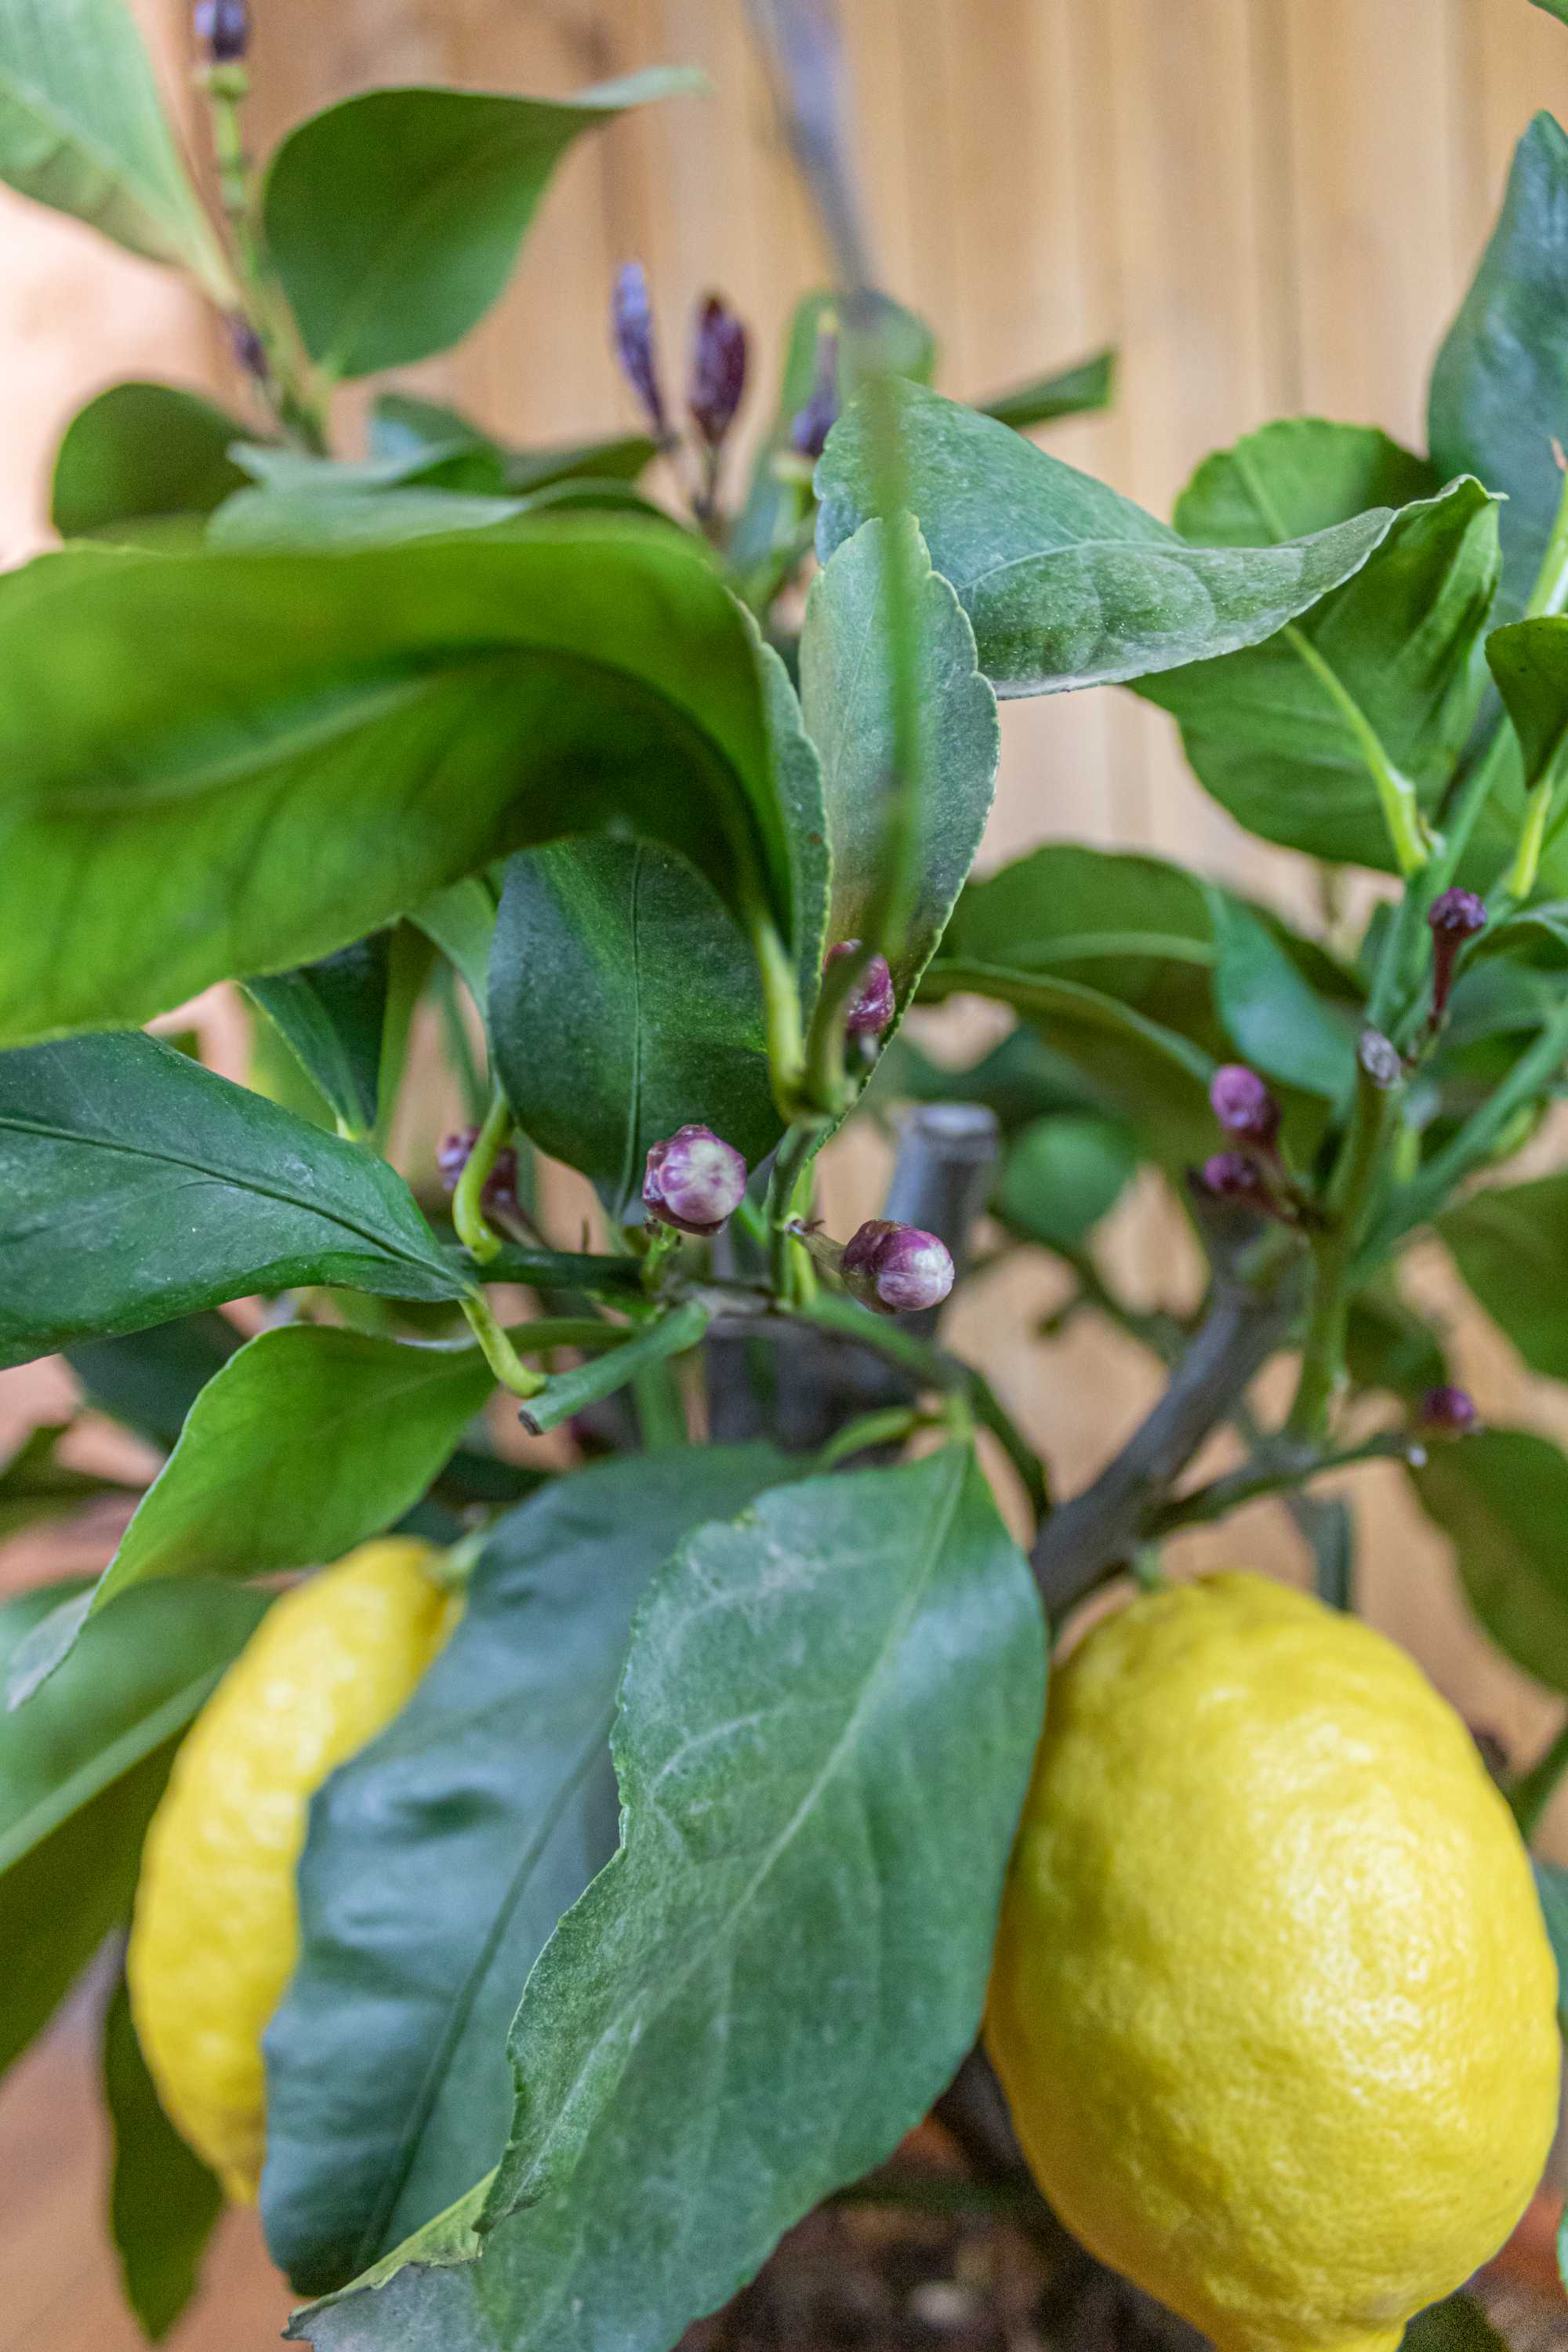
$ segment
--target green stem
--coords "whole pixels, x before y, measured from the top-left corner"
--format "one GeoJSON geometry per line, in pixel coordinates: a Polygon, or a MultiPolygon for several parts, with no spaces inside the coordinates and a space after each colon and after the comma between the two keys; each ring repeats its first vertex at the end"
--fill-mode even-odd
{"type": "Polygon", "coordinates": [[[807,1251],[788,1229],[803,1208],[796,1196],[827,1133],[827,1123],[818,1118],[801,1119],[788,1129],[777,1150],[769,1185],[767,1215],[773,1288],[783,1304],[802,1305],[816,1292],[816,1279],[807,1251]]]}
{"type": "Polygon", "coordinates": [[[1524,615],[1528,619],[1550,616],[1560,612],[1568,601],[1568,467],[1563,467],[1558,507],[1524,615]]]}
{"type": "Polygon", "coordinates": [[[1522,1837],[1528,1843],[1552,1799],[1568,1768],[1568,1723],[1564,1724],[1536,1764],[1521,1774],[1508,1791],[1508,1798],[1522,1837]]]}
{"type": "Polygon", "coordinates": [[[543,1376],[522,1364],[505,1331],[501,1328],[482,1290],[467,1294],[462,1300],[463,1311],[499,1383],[521,1399],[540,1395],[547,1384],[543,1376]]]}
{"type": "Polygon", "coordinates": [[[677,1373],[668,1360],[649,1364],[633,1377],[631,1390],[645,1452],[652,1454],[674,1451],[689,1444],[690,1437],[677,1373]]]}
{"type": "Polygon", "coordinates": [[[1351,1125],[1332,1181],[1327,1220],[1310,1237],[1314,1271],[1312,1298],[1297,1393],[1285,1426],[1289,1437],[1299,1442],[1316,1444],[1326,1430],[1332,1402],[1343,1381],[1350,1270],[1380,1172],[1385,1139],[1402,1088],[1379,1084],[1358,1059],[1356,1098],[1351,1125]]]}
{"type": "Polygon", "coordinates": [[[1502,1084],[1449,1142],[1391,1202],[1386,1214],[1371,1236],[1367,1254],[1384,1254],[1405,1232],[1435,1213],[1456,1185],[1483,1161],[1519,1108],[1552,1082],[1568,1055],[1568,1003],[1563,1003],[1542,1030],[1534,1045],[1520,1059],[1502,1084]]]}
{"type": "Polygon", "coordinates": [[[489,1265],[502,1251],[503,1242],[486,1221],[482,1207],[482,1193],[513,1124],[510,1107],[499,1087],[493,1092],[490,1106],[460,1177],[454,1195],[452,1212],[454,1227],[461,1243],[478,1263],[489,1265]]]}
{"type": "Polygon", "coordinates": [[[1543,778],[1530,795],[1525,824],[1521,835],[1514,864],[1503,887],[1507,897],[1519,903],[1528,899],[1534,888],[1553,796],[1548,780],[1543,778]]]}
{"type": "Polygon", "coordinates": [[[269,391],[280,425],[314,455],[328,452],[325,414],[320,394],[308,384],[309,362],[296,347],[291,316],[278,299],[267,257],[254,228],[250,161],[245,142],[241,110],[249,90],[248,73],[242,63],[209,67],[205,76],[220,198],[241,275],[247,320],[258,336],[267,359],[269,391]]]}
{"type": "Polygon", "coordinates": [[[1260,1462],[1244,1466],[1162,1507],[1149,1519],[1147,1532],[1152,1538],[1163,1538],[1179,1528],[1215,1522],[1251,1501],[1274,1496],[1285,1496],[1322,1474],[1380,1460],[1409,1461],[1413,1444],[1406,1432],[1383,1432],[1352,1447],[1335,1452],[1314,1449],[1306,1454],[1292,1450],[1273,1463],[1260,1462]]]}
{"type": "Polygon", "coordinates": [[[864,978],[875,951],[869,942],[862,942],[855,952],[833,959],[825,973],[805,1045],[805,1097],[812,1114],[827,1119],[837,1117],[845,1108],[847,1092],[845,1074],[845,1023],[850,1003],[864,978]]]}
{"type": "Polygon", "coordinates": [[[814,1465],[818,1473],[826,1473],[858,1452],[904,1442],[915,1429],[928,1424],[930,1417],[912,1407],[891,1407],[858,1417],[841,1429],[820,1448],[814,1465]]]}
{"type": "Polygon", "coordinates": [[[766,1042],[773,1096],[781,1116],[788,1122],[798,1115],[805,1082],[805,1050],[796,972],[772,918],[759,909],[752,916],[751,942],[763,988],[766,1042]]]}

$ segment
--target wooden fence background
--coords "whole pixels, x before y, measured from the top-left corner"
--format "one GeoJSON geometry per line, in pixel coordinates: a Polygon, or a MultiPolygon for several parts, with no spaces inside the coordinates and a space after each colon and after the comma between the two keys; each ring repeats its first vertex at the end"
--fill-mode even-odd
{"type": "MultiPolygon", "coordinates": [[[[1568,33],[1523,0],[841,0],[858,100],[864,179],[884,283],[931,319],[942,341],[942,388],[975,395],[1113,341],[1122,355],[1115,411],[1055,430],[1050,446],[1161,512],[1202,455],[1273,415],[1312,411],[1420,437],[1426,368],[1493,216],[1513,143],[1537,107],[1568,116],[1568,33]]],[[[714,94],[650,111],[584,145],[564,169],[509,296],[460,352],[410,375],[516,438],[548,438],[634,421],[608,357],[605,300],[613,266],[634,254],[647,262],[674,359],[694,296],[721,288],[753,324],[762,379],[769,379],[792,299],[823,275],[822,257],[750,50],[742,0],[256,0],[258,142],[326,100],[374,83],[426,79],[559,93],[655,61],[701,65],[714,94]]],[[[73,408],[108,382],[149,373],[237,393],[215,325],[177,283],[0,192],[0,561],[43,543],[48,454],[73,408]]],[[[1246,839],[1185,776],[1168,721],[1129,698],[1099,693],[1006,708],[1004,775],[989,856],[1058,835],[1162,850],[1300,904],[1300,865],[1246,839]]],[[[1466,1622],[1442,1548],[1414,1515],[1394,1474],[1364,1475],[1367,1604],[1473,1716],[1527,1753],[1553,1727],[1559,1709],[1507,1669],[1466,1622]]],[[[1116,1340],[1080,1333],[1041,1357],[1028,1349],[1030,1321],[1054,1293],[1048,1276],[979,1286],[963,1327],[1070,1475],[1088,1470],[1148,1400],[1150,1370],[1116,1340]]],[[[12,2344],[119,2345],[106,2276],[66,2251],[38,2211],[0,2250],[9,2288],[0,2352],[12,2344]]],[[[1563,1399],[1468,1321],[1443,1267],[1418,1272],[1428,1299],[1454,1318],[1457,1358],[1489,1413],[1568,1432],[1563,1399]]],[[[17,2109],[0,2143],[0,2173],[34,2163],[46,2110],[61,2152],[50,2214],[82,2200],[80,2129],[41,2078],[28,2137],[17,2109]]],[[[271,2341],[269,2295],[242,2308],[245,2260],[228,2253],[226,2292],[176,2341],[271,2341]]],[[[1117,1255],[1152,1297],[1169,1282],[1170,1226],[1143,1210],[1126,1221],[1117,1255]]],[[[187,0],[138,0],[199,151],[185,85],[187,0]]],[[[1246,1523],[1253,1558],[1298,1568],[1273,1513],[1246,1523]]],[[[30,1391],[0,1376],[0,1421],[26,1412],[30,1391]]]]}

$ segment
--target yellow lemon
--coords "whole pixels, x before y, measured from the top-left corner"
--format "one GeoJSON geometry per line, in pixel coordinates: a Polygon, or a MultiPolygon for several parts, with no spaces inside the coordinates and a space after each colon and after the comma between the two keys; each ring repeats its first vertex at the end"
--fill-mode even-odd
{"type": "Polygon", "coordinates": [[[1047,2197],[1084,2243],[1233,2352],[1389,2352],[1410,2315],[1458,2286],[1504,2240],[1536,2187],[1552,2136],[1560,2086],[1555,1971],[1522,1843],[1462,1723],[1403,1654],[1363,1624],[1260,1577],[1233,1571],[1143,1597],[1097,1627],[1058,1675],[1005,1899],[985,2034],[1026,2154],[1047,2197]]]}
{"type": "Polygon", "coordinates": [[[255,2199],[265,2153],[265,2091],[261,2038],[295,1966],[299,1931],[295,1877],[311,1796],[333,1769],[368,1743],[403,1706],[448,1633],[458,1605],[426,1570],[437,1555],[421,1542],[393,1538],[368,1545],[279,1601],[221,1683],[182,1747],[146,1840],[126,1967],[131,2002],[140,2041],[167,2113],[238,2200],[255,2199]]]}

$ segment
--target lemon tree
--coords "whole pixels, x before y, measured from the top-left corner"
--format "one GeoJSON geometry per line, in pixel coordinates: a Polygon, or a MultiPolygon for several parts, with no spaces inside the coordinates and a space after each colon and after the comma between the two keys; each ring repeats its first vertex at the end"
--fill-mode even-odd
{"type": "Polygon", "coordinates": [[[101,390],[63,434],[53,490],[60,548],[0,578],[0,1368],[62,1357],[79,1401],[0,1463],[0,1540],[62,1520],[122,1530],[96,1579],[26,1589],[0,1607],[0,2064],[19,2056],[84,1975],[103,1983],[111,2229],[130,2303],[153,2337],[185,2310],[224,2201],[251,2200],[319,2352],[667,2352],[826,2200],[900,2193],[899,2144],[938,2105],[972,2168],[1052,2259],[1053,2327],[1072,2336],[1118,2272],[1231,2352],[1374,2352],[1492,2339],[1467,2284],[1536,2192],[1556,2116],[1568,1898],[1547,1820],[1568,1738],[1499,1760],[1361,1614],[1357,1471],[1381,1462],[1447,1538],[1477,1628],[1543,1692],[1568,1696],[1568,1465],[1550,1425],[1484,1429],[1405,1260],[1435,1246],[1543,1384],[1568,1378],[1568,1188],[1551,1118],[1568,1059],[1568,136],[1545,114],[1524,133],[1498,226],[1436,364],[1424,449],[1363,423],[1281,418],[1204,460],[1167,520],[1030,436],[1112,393],[1110,353],[974,401],[952,397],[930,327],[879,289],[820,10],[752,9],[829,242],[834,278],[800,300],[742,479],[752,327],[717,293],[684,325],[635,258],[605,289],[626,430],[527,447],[387,374],[452,348],[498,300],[559,162],[627,114],[697,102],[679,63],[559,99],[407,87],[352,96],[251,157],[247,0],[198,0],[191,25],[220,204],[186,170],[124,0],[0,0],[0,181],[191,277],[222,310],[238,371],[223,404],[154,381],[101,390]],[[1321,866],[1301,924],[1178,862],[1056,838],[975,879],[1009,700],[1105,685],[1168,710],[1199,782],[1242,827],[1321,866]],[[1076,1492],[1057,1486],[1061,1357],[994,1387],[968,1340],[1028,1296],[1031,1253],[1058,1283],[1042,1344],[1087,1318],[1148,1356],[1156,1401],[1076,1492]],[[1288,1514],[1305,1592],[1237,1569],[1193,1583],[1182,1538],[1260,1499],[1288,1514]],[[1124,1297],[1100,1235],[1134,1188],[1186,1220],[1202,1276],[1124,1297]],[[251,1022],[247,1082],[210,1068],[179,1007],[219,982],[251,1022]],[[992,1046],[960,1067],[924,1007],[985,999],[992,1046]],[[818,1163],[849,1121],[897,1139],[886,1186],[876,1149],[818,1163]],[[102,1415],[140,1441],[103,1474],[102,1415]],[[351,441],[333,393],[367,378],[351,441]]]}

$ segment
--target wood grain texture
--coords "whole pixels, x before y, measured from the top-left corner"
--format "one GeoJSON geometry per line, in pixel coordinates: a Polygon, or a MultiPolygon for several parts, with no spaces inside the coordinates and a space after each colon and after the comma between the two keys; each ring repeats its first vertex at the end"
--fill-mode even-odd
{"type": "MultiPolygon", "coordinates": [[[[873,244],[889,289],[929,311],[943,339],[942,388],[977,395],[1113,340],[1123,354],[1115,413],[1054,429],[1048,446],[1162,511],[1201,457],[1272,415],[1311,410],[1419,436],[1426,365],[1493,217],[1513,145],[1538,106],[1568,118],[1568,33],[1524,0],[842,0],[873,244]]],[[[571,155],[509,293],[467,345],[405,377],[521,440],[636,422],[610,359],[605,307],[610,270],[635,254],[650,268],[668,371],[679,382],[692,302],[721,288],[752,323],[759,381],[771,381],[790,303],[823,275],[823,256],[733,0],[258,0],[254,138],[262,147],[312,108],[370,84],[426,79],[558,93],[656,61],[700,64],[714,93],[633,117],[571,155]]],[[[236,392],[216,328],[178,284],[0,194],[0,338],[8,371],[0,467],[0,560],[41,543],[49,454],[73,408],[107,381],[146,371],[236,392]]],[[[1100,693],[1009,707],[989,858],[1061,835],[1173,854],[1297,909],[1311,904],[1305,867],[1241,835],[1185,774],[1169,721],[1130,698],[1100,693]]],[[[20,2071],[0,2103],[0,2272],[9,2287],[0,2352],[45,2341],[60,2352],[113,2352],[136,2341],[91,2236],[101,2158],[83,2020],[20,2071]]],[[[985,1362],[1070,1487],[1090,1474],[1154,1393],[1149,1359],[1088,1323],[1042,1351],[1033,1331],[1061,1289],[1043,1262],[982,1279],[956,1308],[952,1337],[985,1362]]],[[[1368,1612],[1412,1648],[1470,1717],[1525,1756],[1550,1732],[1556,1715],[1473,1631],[1444,1552],[1390,1473],[1361,1475],[1368,1612]]],[[[1485,1412],[1568,1434],[1564,1391],[1527,1378],[1433,1252],[1415,1275],[1485,1412]]],[[[226,2234],[206,2298],[174,2342],[242,2352],[271,2339],[283,2302],[247,2224],[226,2234]]],[[[1196,1276],[1171,1215],[1144,1192],[1119,1221],[1108,1254],[1140,1302],[1182,1304],[1196,1276]]],[[[1186,1538],[1181,1559],[1237,1558],[1299,1576],[1300,1557],[1279,1511],[1259,1506],[1224,1531],[1186,1538]]],[[[857,1134],[830,1171],[827,1221],[843,1231],[878,1206],[886,1158],[877,1138],[857,1134]]],[[[137,0],[174,93],[188,64],[187,0],[137,0]]],[[[0,1419],[37,1417],[57,1399],[31,1375],[0,1375],[0,1419]]],[[[946,1013],[939,1032],[976,1044],[989,1017],[946,1013]]],[[[343,432],[358,432],[363,397],[344,401],[343,432]]],[[[83,1529],[80,1564],[105,1532],[83,1529]]]]}

